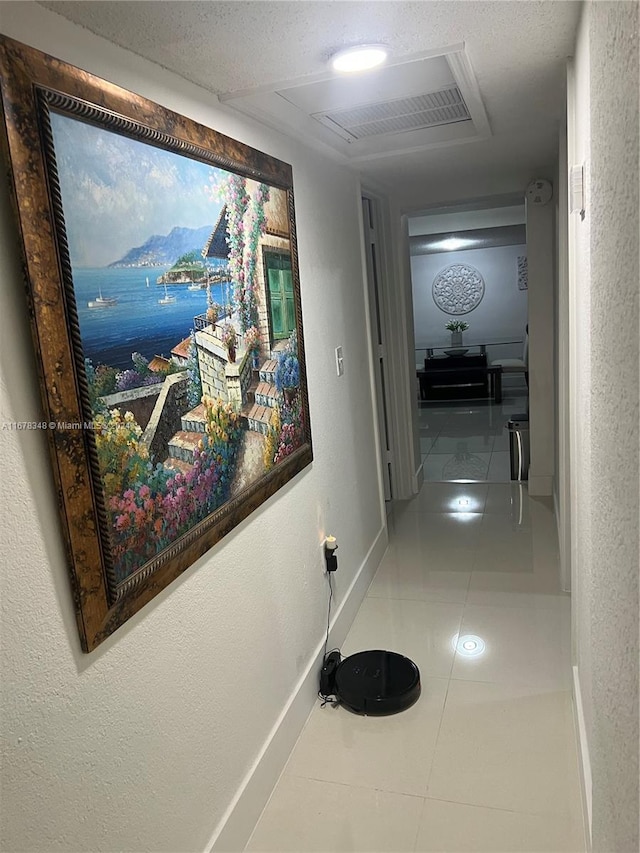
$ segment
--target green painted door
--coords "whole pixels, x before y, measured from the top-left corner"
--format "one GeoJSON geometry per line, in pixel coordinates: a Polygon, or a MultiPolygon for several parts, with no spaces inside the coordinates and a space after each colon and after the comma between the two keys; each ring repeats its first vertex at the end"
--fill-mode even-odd
{"type": "Polygon", "coordinates": [[[269,301],[270,321],[273,340],[287,339],[295,328],[295,311],[291,260],[288,255],[265,253],[265,262],[267,270],[267,280],[269,295],[269,301]]]}

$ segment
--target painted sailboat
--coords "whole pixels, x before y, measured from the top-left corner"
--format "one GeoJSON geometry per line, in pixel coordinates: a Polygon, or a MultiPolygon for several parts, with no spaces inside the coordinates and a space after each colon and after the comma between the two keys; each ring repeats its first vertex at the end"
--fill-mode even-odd
{"type": "Polygon", "coordinates": [[[203,285],[201,283],[193,281],[193,276],[190,276],[190,283],[188,286],[188,290],[191,291],[198,291],[198,290],[202,289],[203,285]]]}
{"type": "Polygon", "coordinates": [[[167,286],[165,282],[164,286],[165,296],[159,299],[158,302],[160,304],[171,304],[177,302],[177,297],[173,295],[169,295],[167,291],[167,286]]]}
{"type": "Polygon", "coordinates": [[[89,308],[94,308],[111,307],[116,305],[118,301],[116,297],[103,297],[101,292],[101,288],[99,286],[99,295],[93,301],[89,301],[87,304],[89,308]]]}

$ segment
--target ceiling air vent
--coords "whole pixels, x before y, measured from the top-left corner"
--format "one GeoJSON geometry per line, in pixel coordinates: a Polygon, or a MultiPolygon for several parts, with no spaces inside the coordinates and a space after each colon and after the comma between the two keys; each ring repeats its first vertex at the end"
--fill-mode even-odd
{"type": "Polygon", "coordinates": [[[417,96],[363,105],[357,107],[312,114],[314,118],[350,142],[373,136],[401,133],[470,120],[471,116],[457,86],[453,86],[437,91],[417,96]]]}

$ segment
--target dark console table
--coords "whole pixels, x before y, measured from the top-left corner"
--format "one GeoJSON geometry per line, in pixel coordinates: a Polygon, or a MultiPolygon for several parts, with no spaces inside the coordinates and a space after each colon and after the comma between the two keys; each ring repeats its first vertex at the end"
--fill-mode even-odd
{"type": "Polygon", "coordinates": [[[423,370],[417,371],[420,387],[421,400],[440,399],[489,397],[496,403],[500,403],[502,399],[501,367],[488,366],[486,354],[482,353],[477,355],[447,356],[439,356],[425,359],[423,370]]]}

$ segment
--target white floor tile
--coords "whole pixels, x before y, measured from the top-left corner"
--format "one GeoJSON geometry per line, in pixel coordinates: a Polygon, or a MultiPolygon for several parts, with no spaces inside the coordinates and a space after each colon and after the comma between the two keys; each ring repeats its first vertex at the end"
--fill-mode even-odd
{"type": "Polygon", "coordinates": [[[471,572],[469,571],[453,571],[449,569],[432,569],[427,566],[433,564],[433,560],[428,563],[418,560],[410,560],[398,558],[388,553],[379,568],[368,591],[368,596],[384,598],[411,599],[423,601],[465,603],[471,572]]]}
{"type": "Polygon", "coordinates": [[[480,513],[484,511],[489,486],[485,484],[433,483],[424,483],[418,496],[408,504],[407,509],[418,512],[434,512],[438,513],[449,512],[467,512],[480,513]]]}
{"type": "Polygon", "coordinates": [[[509,523],[504,527],[535,527],[534,533],[541,534],[542,541],[551,540],[555,543],[557,536],[557,528],[552,498],[529,498],[526,482],[519,483],[514,481],[509,483],[489,483],[485,508],[485,514],[492,517],[486,522],[502,526],[501,522],[492,518],[495,514],[507,519],[509,523]]]}
{"type": "Polygon", "coordinates": [[[426,456],[431,449],[433,445],[435,438],[426,436],[420,436],[420,445],[421,453],[426,456]]]}
{"type": "Polygon", "coordinates": [[[485,514],[474,557],[473,570],[479,572],[532,573],[558,573],[559,558],[555,530],[548,530],[536,534],[536,529],[518,525],[510,521],[485,514]]]}
{"type": "Polygon", "coordinates": [[[500,451],[496,452],[494,448],[491,458],[487,478],[489,481],[501,483],[510,481],[511,472],[510,463],[510,455],[508,451],[500,451]]]}
{"type": "Polygon", "coordinates": [[[495,436],[487,432],[483,432],[479,429],[477,433],[461,436],[453,436],[447,434],[447,430],[445,427],[434,441],[430,451],[433,454],[440,454],[445,453],[449,454],[464,453],[487,453],[493,451],[495,436]]]}
{"type": "Polygon", "coordinates": [[[285,773],[274,790],[272,797],[259,822],[246,849],[251,852],[292,853],[355,853],[359,851],[363,853],[402,853],[413,850],[423,800],[421,798],[295,777],[285,773]]]}
{"type": "Polygon", "coordinates": [[[495,438],[493,449],[494,452],[503,451],[509,452],[509,433],[504,427],[495,438]]]}
{"type": "Polygon", "coordinates": [[[510,516],[514,520],[520,522],[524,518],[529,519],[529,500],[527,483],[515,482],[488,485],[485,513],[490,514],[497,513],[510,516]]]}
{"type": "MultiPolygon", "coordinates": [[[[527,512],[521,523],[517,514],[485,513],[482,522],[480,540],[480,545],[486,545],[488,549],[493,548],[497,543],[502,544],[518,546],[525,542],[530,549],[532,542],[531,515],[527,512]]],[[[555,532],[551,529],[547,532],[551,535],[555,532]]]]}
{"type": "Polygon", "coordinates": [[[437,799],[534,814],[562,816],[574,820],[579,819],[580,809],[576,753],[570,692],[522,686],[459,681],[451,679],[429,784],[428,797],[437,799]]]}
{"type": "Polygon", "coordinates": [[[445,482],[467,480],[473,482],[486,480],[491,453],[468,453],[455,455],[430,453],[427,457],[424,464],[424,476],[425,480],[445,482]]]}
{"type": "Polygon", "coordinates": [[[286,773],[291,776],[298,776],[400,793],[423,796],[426,792],[428,776],[432,761],[446,695],[447,679],[428,678],[421,675],[422,693],[415,704],[400,714],[388,716],[363,716],[352,713],[342,707],[318,706],[314,709],[287,765],[286,773]]]}
{"type": "Polygon", "coordinates": [[[570,641],[570,611],[566,609],[526,609],[515,607],[470,605],[466,604],[459,635],[480,637],[485,645],[484,652],[476,656],[457,651],[451,677],[458,679],[565,689],[571,688],[570,641]]]}
{"type": "Polygon", "coordinates": [[[419,668],[422,676],[449,677],[455,652],[451,645],[451,639],[460,629],[463,606],[459,604],[367,597],[363,602],[342,648],[343,656],[367,649],[384,649],[402,654],[412,659],[419,668]]]}
{"type": "Polygon", "coordinates": [[[549,567],[546,571],[532,571],[528,573],[501,571],[473,571],[471,578],[466,603],[471,604],[516,607],[529,607],[570,611],[570,596],[561,590],[558,572],[549,567]]]}
{"type": "Polygon", "coordinates": [[[409,541],[407,537],[394,540],[389,547],[389,556],[412,570],[418,570],[422,569],[432,572],[463,572],[467,574],[473,570],[475,550],[471,547],[452,547],[445,544],[430,543],[418,540],[409,541]]]}
{"type": "Polygon", "coordinates": [[[447,413],[430,412],[432,413],[423,412],[419,416],[418,424],[422,435],[427,435],[431,436],[436,435],[445,427],[449,417],[447,413]]]}
{"type": "Polygon", "coordinates": [[[415,850],[421,853],[578,853],[585,850],[584,834],[579,820],[551,815],[535,815],[450,802],[426,799],[415,850]]]}
{"type": "Polygon", "coordinates": [[[470,548],[475,546],[479,541],[482,531],[483,518],[481,514],[468,511],[463,512],[419,513],[406,512],[397,522],[391,540],[393,544],[401,547],[406,544],[419,544],[425,552],[434,547],[451,546],[459,548],[470,548]]]}
{"type": "MultiPolygon", "coordinates": [[[[425,481],[421,493],[410,501],[394,502],[388,513],[390,544],[342,648],[343,655],[382,647],[413,659],[421,670],[422,694],[415,706],[395,716],[366,718],[332,706],[315,707],[247,849],[251,851],[449,851],[453,853],[559,853],[584,850],[578,768],[570,689],[570,598],[561,591],[556,523],[551,500],[529,498],[526,483],[447,482],[459,458],[430,449],[425,458],[425,481]],[[456,638],[470,634],[484,651],[476,658],[455,651],[456,638]]],[[[515,396],[499,408],[480,404],[441,405],[436,412],[420,408],[422,446],[481,439],[486,431],[494,437],[493,452],[484,454],[485,475],[496,475],[496,458],[508,456],[501,431],[508,412],[525,410],[524,400],[515,396]]]]}

